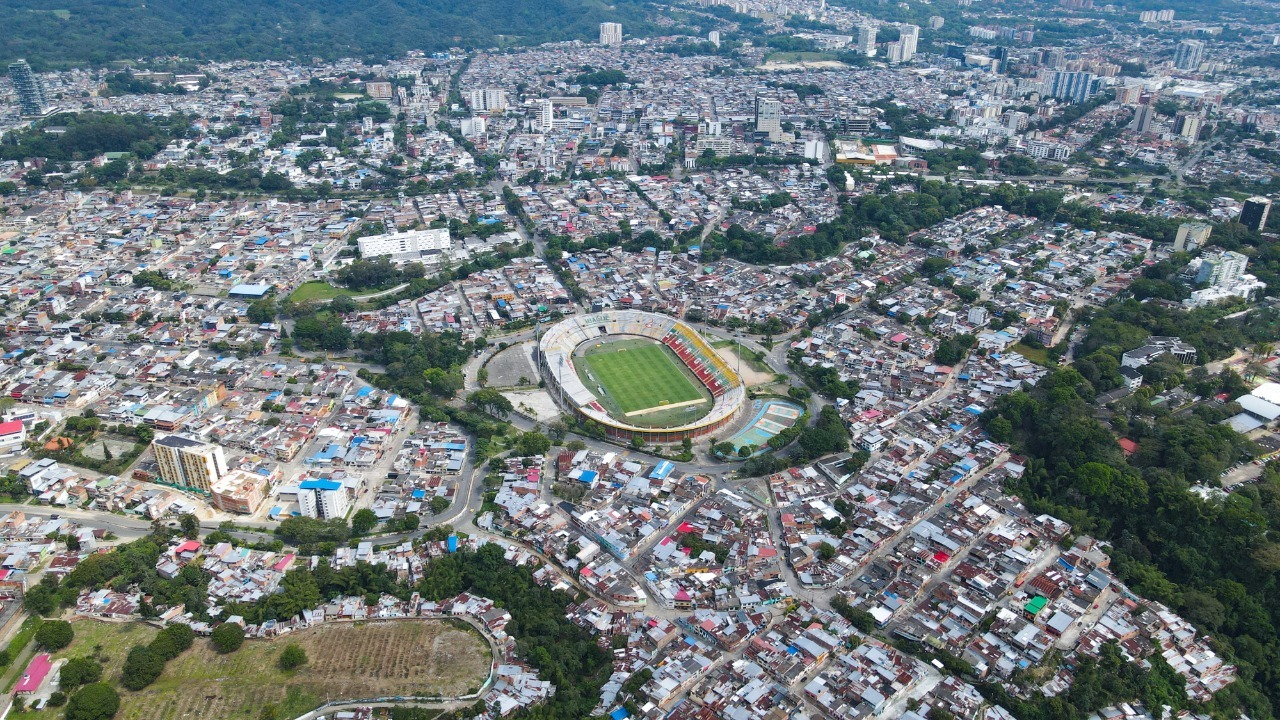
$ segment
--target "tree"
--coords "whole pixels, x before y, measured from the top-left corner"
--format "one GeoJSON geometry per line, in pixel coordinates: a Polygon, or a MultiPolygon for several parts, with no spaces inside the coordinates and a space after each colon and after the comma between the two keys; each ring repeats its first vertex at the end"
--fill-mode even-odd
{"type": "Polygon", "coordinates": [[[42,624],[35,634],[34,638],[38,645],[47,650],[55,651],[67,647],[74,638],[74,630],[69,622],[58,620],[50,620],[42,624]]]}
{"type": "Polygon", "coordinates": [[[182,653],[193,645],[195,635],[193,630],[187,625],[178,623],[168,625],[160,631],[150,645],[152,651],[167,661],[182,653]]]}
{"type": "Polygon", "coordinates": [[[433,514],[439,514],[448,509],[451,503],[448,499],[444,497],[436,496],[431,499],[429,503],[429,508],[433,514]]]}
{"type": "Polygon", "coordinates": [[[183,536],[189,539],[194,539],[198,537],[199,533],[199,519],[193,514],[185,513],[179,516],[179,523],[183,536]]]}
{"type": "Polygon", "coordinates": [[[296,669],[307,663],[308,659],[304,650],[298,644],[289,644],[282,652],[278,659],[278,664],[281,669],[288,671],[296,669]]]}
{"type": "Polygon", "coordinates": [[[527,457],[544,455],[551,449],[551,442],[549,438],[539,432],[530,431],[521,434],[517,439],[515,447],[518,455],[527,457]]]}
{"type": "Polygon", "coordinates": [[[504,420],[514,408],[510,400],[496,390],[486,388],[472,392],[467,397],[467,404],[474,409],[486,412],[504,420]]]}
{"type": "Polygon", "coordinates": [[[244,629],[236,623],[224,623],[214,630],[211,635],[211,642],[214,648],[218,653],[227,654],[238,650],[244,642],[244,629]]]}
{"type": "Polygon", "coordinates": [[[830,561],[836,556],[836,548],[828,542],[823,542],[818,546],[817,553],[819,558],[825,561],[830,561]]]}
{"type": "Polygon", "coordinates": [[[251,322],[259,324],[272,322],[276,316],[277,310],[276,304],[274,300],[270,298],[266,298],[252,302],[248,307],[246,314],[248,318],[251,322]]]}
{"type": "Polygon", "coordinates": [[[103,669],[100,663],[90,657],[77,657],[69,660],[64,665],[60,673],[60,687],[67,690],[80,686],[97,682],[102,678],[103,669]]]}
{"type": "Polygon", "coordinates": [[[139,645],[132,648],[128,654],[121,673],[121,683],[126,689],[137,691],[149,686],[162,674],[165,664],[165,659],[146,646],[139,645]]]}
{"type": "Polygon", "coordinates": [[[55,612],[57,608],[57,601],[50,589],[42,585],[37,585],[26,593],[23,600],[24,607],[30,612],[43,616],[47,616],[55,612]]]}
{"type": "Polygon", "coordinates": [[[112,717],[118,712],[120,705],[120,698],[116,690],[106,683],[94,683],[85,686],[72,695],[67,705],[65,716],[66,720],[107,720],[112,717]]]}
{"type": "Polygon", "coordinates": [[[379,520],[376,514],[370,509],[366,508],[362,508],[353,515],[351,523],[353,533],[357,535],[364,535],[369,533],[377,524],[379,520]]]}

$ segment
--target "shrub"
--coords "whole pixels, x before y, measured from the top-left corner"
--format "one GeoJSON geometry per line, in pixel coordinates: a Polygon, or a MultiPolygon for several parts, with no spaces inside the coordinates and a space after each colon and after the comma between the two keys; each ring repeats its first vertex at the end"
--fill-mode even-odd
{"type": "Polygon", "coordinates": [[[308,662],[307,656],[304,650],[299,646],[295,644],[290,644],[284,649],[279,657],[278,662],[279,667],[283,670],[293,670],[300,667],[308,662]]]}
{"type": "Polygon", "coordinates": [[[68,689],[97,682],[102,678],[103,668],[96,660],[86,657],[79,657],[68,660],[60,671],[60,687],[68,689]]]}

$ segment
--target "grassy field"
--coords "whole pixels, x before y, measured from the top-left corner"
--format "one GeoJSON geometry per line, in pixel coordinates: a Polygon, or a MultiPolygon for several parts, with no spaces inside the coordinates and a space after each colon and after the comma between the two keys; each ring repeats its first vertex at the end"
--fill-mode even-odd
{"type": "MultiPolygon", "coordinates": [[[[265,704],[277,705],[279,717],[293,718],[327,701],[389,695],[459,695],[478,689],[487,675],[492,658],[487,642],[475,631],[459,621],[408,621],[329,624],[271,641],[246,641],[241,649],[226,656],[215,653],[206,639],[197,639],[195,647],[168,663],[158,682],[137,693],[121,689],[122,707],[115,720],[256,720],[265,704]],[[310,662],[298,671],[286,672],[277,669],[276,660],[287,643],[296,643],[305,649],[310,662]]],[[[71,646],[57,653],[55,657],[98,656],[106,670],[106,680],[115,684],[130,647],[149,642],[157,630],[137,623],[111,624],[82,620],[74,623],[76,638],[71,646]]],[[[56,720],[61,711],[22,714],[23,720],[56,720]]]]}
{"type": "Polygon", "coordinates": [[[837,56],[831,53],[811,52],[779,52],[770,54],[766,59],[766,63],[795,63],[828,61],[835,60],[837,56]]]}
{"type": "Polygon", "coordinates": [[[350,291],[336,287],[324,282],[314,281],[305,283],[299,287],[290,295],[290,299],[296,302],[301,302],[313,300],[327,300],[343,295],[353,295],[350,291]]]}
{"type": "Polygon", "coordinates": [[[585,361],[591,377],[596,382],[588,387],[603,386],[606,394],[624,414],[666,405],[703,399],[695,382],[686,376],[677,358],[665,347],[650,341],[623,341],[605,344],[587,351],[585,361]]]}
{"type": "Polygon", "coordinates": [[[1019,353],[1025,357],[1030,361],[1041,366],[1048,366],[1048,358],[1047,351],[1043,348],[1034,348],[1021,343],[1017,343],[1009,348],[1010,351],[1019,353]]]}

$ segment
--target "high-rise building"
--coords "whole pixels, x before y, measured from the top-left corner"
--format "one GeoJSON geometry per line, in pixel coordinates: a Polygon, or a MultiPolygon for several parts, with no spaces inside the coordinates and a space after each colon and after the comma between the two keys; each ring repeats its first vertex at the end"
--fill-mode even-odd
{"type": "Polygon", "coordinates": [[[1182,137],[1194,141],[1198,140],[1202,124],[1202,118],[1198,115],[1191,113],[1179,113],[1176,118],[1175,125],[1175,132],[1182,137]]]}
{"type": "Polygon", "coordinates": [[[900,32],[900,41],[902,45],[902,62],[908,62],[913,58],[917,51],[920,29],[918,26],[908,24],[901,27],[900,32]]]}
{"type": "Polygon", "coordinates": [[[9,76],[14,86],[18,96],[21,115],[31,117],[39,117],[49,114],[52,110],[42,81],[35,75],[26,61],[21,59],[9,64],[8,69],[9,76]]]}
{"type": "Polygon", "coordinates": [[[1206,282],[1215,287],[1230,287],[1236,285],[1244,274],[1247,267],[1248,258],[1244,255],[1233,251],[1224,251],[1220,255],[1204,258],[1201,263],[1196,279],[1197,283],[1202,283],[1206,282]]]}
{"type": "Polygon", "coordinates": [[[538,121],[539,129],[544,132],[548,132],[553,129],[554,115],[554,105],[552,101],[548,99],[541,99],[537,101],[538,113],[538,121]]]}
{"type": "Polygon", "coordinates": [[[469,105],[474,112],[501,112],[507,108],[508,100],[506,90],[499,88],[485,88],[471,91],[469,97],[469,105]]]}
{"type": "Polygon", "coordinates": [[[1266,224],[1271,207],[1272,201],[1265,197],[1256,196],[1248,199],[1244,202],[1239,218],[1239,222],[1252,230],[1261,232],[1266,224]]]}
{"type": "Polygon", "coordinates": [[[904,57],[903,52],[903,45],[901,41],[894,41],[886,44],[886,60],[890,63],[894,64],[903,62],[904,57]]]}
{"type": "Polygon", "coordinates": [[[1149,105],[1140,105],[1135,108],[1135,115],[1129,126],[1131,130],[1140,133],[1149,133],[1155,115],[1153,106],[1149,105]]]}
{"type": "Polygon", "coordinates": [[[211,492],[212,484],[226,475],[228,470],[223,450],[220,446],[195,439],[177,435],[168,435],[155,439],[152,444],[161,480],[165,483],[179,487],[193,489],[207,494],[211,492]]]}
{"type": "Polygon", "coordinates": [[[708,41],[715,45],[718,49],[721,45],[721,34],[719,30],[713,30],[708,33],[708,41]]]}
{"type": "Polygon", "coordinates": [[[1046,85],[1047,93],[1056,98],[1072,103],[1083,103],[1097,91],[1098,80],[1092,73],[1084,72],[1066,72],[1056,71],[1051,73],[1046,85]]]}
{"type": "Polygon", "coordinates": [[[1174,252],[1191,252],[1198,248],[1207,245],[1212,229],[1211,225],[1204,223],[1184,223],[1179,226],[1174,243],[1174,252]]]}
{"type": "Polygon", "coordinates": [[[768,133],[771,140],[777,140],[781,134],[781,104],[779,100],[756,96],[756,131],[768,133]]]}
{"type": "Polygon", "coordinates": [[[1203,41],[1194,39],[1187,39],[1179,42],[1175,50],[1174,59],[1174,66],[1180,70],[1194,71],[1199,68],[1204,59],[1205,45],[1203,41]]]}
{"type": "Polygon", "coordinates": [[[877,28],[869,23],[864,23],[858,27],[857,44],[857,52],[869,57],[875,55],[876,49],[876,42],[877,28]]]}
{"type": "Polygon", "coordinates": [[[600,24],[599,40],[599,44],[605,46],[621,46],[623,37],[623,29],[620,23],[607,22],[600,24]]]}
{"type": "Polygon", "coordinates": [[[945,19],[941,16],[931,16],[928,21],[928,24],[931,30],[937,30],[943,27],[945,23],[945,19]]]}
{"type": "Polygon", "coordinates": [[[299,484],[298,497],[299,512],[302,516],[323,519],[345,518],[350,505],[346,490],[340,482],[332,480],[308,479],[299,484]]]}

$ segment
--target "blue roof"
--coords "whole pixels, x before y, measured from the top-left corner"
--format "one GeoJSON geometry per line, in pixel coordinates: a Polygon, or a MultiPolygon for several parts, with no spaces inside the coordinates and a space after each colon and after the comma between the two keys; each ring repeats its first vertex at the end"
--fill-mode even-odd
{"type": "Polygon", "coordinates": [[[650,479],[664,480],[673,471],[674,467],[673,463],[664,460],[656,465],[649,475],[650,479]]]}
{"type": "Polygon", "coordinates": [[[426,494],[425,490],[419,489],[412,491],[411,495],[415,499],[424,499],[426,494]]]}
{"type": "Polygon", "coordinates": [[[628,711],[624,708],[619,708],[610,713],[611,720],[624,720],[629,717],[628,711]]]}
{"type": "Polygon", "coordinates": [[[328,490],[333,491],[341,488],[342,484],[338,481],[318,479],[310,479],[300,483],[299,488],[305,490],[313,489],[328,490]]]}
{"type": "Polygon", "coordinates": [[[589,471],[584,471],[580,477],[581,482],[590,483],[596,480],[598,476],[598,472],[587,470],[589,471]]]}

